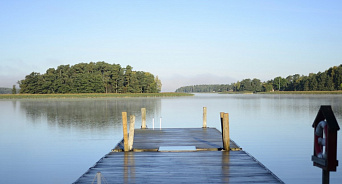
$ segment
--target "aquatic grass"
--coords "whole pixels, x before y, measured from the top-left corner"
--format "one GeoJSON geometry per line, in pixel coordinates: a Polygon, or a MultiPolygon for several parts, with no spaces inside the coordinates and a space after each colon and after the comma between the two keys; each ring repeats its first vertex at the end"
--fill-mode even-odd
{"type": "Polygon", "coordinates": [[[178,93],[169,92],[165,93],[88,93],[68,94],[4,94],[0,95],[0,99],[33,99],[52,98],[119,98],[140,97],[172,97],[189,96],[193,96],[193,94],[185,93],[178,93]]]}

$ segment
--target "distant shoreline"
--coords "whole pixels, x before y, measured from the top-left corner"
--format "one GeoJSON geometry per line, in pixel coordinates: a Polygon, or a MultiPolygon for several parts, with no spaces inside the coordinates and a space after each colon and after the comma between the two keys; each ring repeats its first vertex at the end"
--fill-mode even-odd
{"type": "Polygon", "coordinates": [[[266,92],[261,92],[257,94],[342,94],[342,91],[340,90],[338,91],[282,91],[266,92]]]}
{"type": "MultiPolygon", "coordinates": [[[[254,93],[257,94],[342,94],[342,90],[338,90],[340,91],[282,91],[266,92],[260,92],[254,93]]],[[[242,92],[244,91],[240,92],[224,92],[219,94],[255,94],[250,91],[248,91],[242,92]]]]}
{"type": "Polygon", "coordinates": [[[58,99],[69,98],[119,98],[140,97],[170,97],[189,96],[193,96],[193,94],[183,93],[164,92],[166,93],[90,93],[70,94],[0,94],[0,99],[43,99],[47,98],[49,99],[54,98],[58,99]]]}

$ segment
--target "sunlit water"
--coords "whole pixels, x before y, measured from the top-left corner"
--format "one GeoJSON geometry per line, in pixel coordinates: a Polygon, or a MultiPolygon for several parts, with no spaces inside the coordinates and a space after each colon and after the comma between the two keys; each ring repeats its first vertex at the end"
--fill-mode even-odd
{"type": "MultiPolygon", "coordinates": [[[[136,115],[136,129],[141,126],[141,114],[140,109],[144,106],[147,110],[147,127],[152,128],[153,118],[157,129],[161,120],[163,128],[185,127],[202,127],[202,107],[208,107],[208,126],[220,129],[219,112],[228,112],[230,117],[230,135],[233,140],[267,167],[286,183],[321,183],[321,169],[312,165],[311,156],[313,152],[313,130],[311,126],[321,105],[331,105],[333,109],[338,122],[342,123],[342,96],[338,95],[230,95],[208,94],[197,94],[191,97],[157,98],[64,99],[28,100],[0,100],[0,183],[72,183],[97,161],[111,150],[122,138],[121,112],[125,111],[130,115],[136,115]]],[[[331,183],[338,183],[342,181],[342,170],[339,166],[336,172],[330,172],[331,183]]],[[[342,136],[338,134],[338,160],[342,161],[342,136]]]]}

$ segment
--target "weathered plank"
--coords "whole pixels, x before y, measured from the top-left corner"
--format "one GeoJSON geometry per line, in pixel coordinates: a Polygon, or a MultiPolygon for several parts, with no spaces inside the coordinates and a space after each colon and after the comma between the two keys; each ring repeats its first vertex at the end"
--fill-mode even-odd
{"type": "Polygon", "coordinates": [[[103,176],[108,183],[283,183],[275,175],[252,157],[243,151],[235,151],[231,152],[219,151],[199,151],[195,152],[112,152],[105,156],[76,181],[77,184],[90,183],[95,177],[97,172],[101,172],[103,176]]]}
{"type": "Polygon", "coordinates": [[[255,159],[242,150],[231,140],[230,149],[238,151],[221,151],[223,146],[221,132],[214,128],[187,128],[183,129],[177,128],[172,129],[136,129],[134,136],[133,152],[122,152],[123,148],[122,141],[108,154],[101,159],[74,183],[80,184],[92,182],[99,171],[108,183],[283,183],[280,179],[255,159]],[[174,152],[166,149],[167,152],[158,152],[159,147],[172,147],[174,146],[180,147],[179,152],[174,152]]]}
{"type": "MultiPolygon", "coordinates": [[[[134,142],[133,147],[134,151],[157,151],[160,146],[195,146],[198,151],[202,150],[215,151],[223,149],[222,137],[221,132],[214,128],[167,128],[165,129],[135,129],[134,142]]],[[[230,141],[230,150],[240,150],[240,148],[234,141],[230,141]]],[[[122,141],[112,151],[122,151],[122,141]]]]}

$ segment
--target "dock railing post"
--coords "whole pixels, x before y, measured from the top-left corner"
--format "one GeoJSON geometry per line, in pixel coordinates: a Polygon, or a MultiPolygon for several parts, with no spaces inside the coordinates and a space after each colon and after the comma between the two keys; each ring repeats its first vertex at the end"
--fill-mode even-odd
{"type": "Polygon", "coordinates": [[[146,108],[141,108],[142,120],[141,130],[142,129],[146,129],[146,108]]]}
{"type": "Polygon", "coordinates": [[[223,136],[223,146],[225,151],[229,151],[230,144],[229,131],[229,115],[228,113],[224,113],[223,118],[223,132],[222,130],[223,136]]]}
{"type": "Polygon", "coordinates": [[[203,107],[203,127],[201,128],[207,128],[207,107],[203,107]]]}
{"type": "Polygon", "coordinates": [[[135,117],[134,115],[130,115],[130,120],[129,131],[128,146],[129,151],[131,151],[133,149],[134,137],[134,133],[135,121],[135,117]]]}
{"type": "Polygon", "coordinates": [[[124,149],[125,153],[127,151],[129,151],[128,148],[128,139],[127,124],[127,112],[122,112],[122,116],[123,128],[123,133],[124,145],[124,149]]]}

